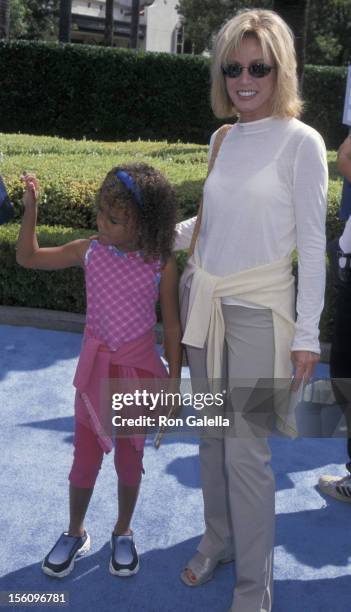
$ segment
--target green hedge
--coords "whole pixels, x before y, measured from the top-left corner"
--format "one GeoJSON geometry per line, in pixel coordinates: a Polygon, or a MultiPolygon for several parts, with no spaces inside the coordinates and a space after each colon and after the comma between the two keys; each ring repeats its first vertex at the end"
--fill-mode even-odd
{"type": "MultiPolygon", "coordinates": [[[[147,139],[207,143],[211,132],[218,125],[211,112],[209,100],[209,63],[206,58],[158,53],[136,53],[131,51],[91,46],[20,41],[2,42],[0,44],[0,131],[67,136],[71,138],[88,138],[103,140],[147,139]]],[[[336,148],[346,134],[346,129],[341,126],[341,119],[345,86],[346,68],[306,66],[304,86],[306,102],[305,120],[320,130],[326,140],[328,148],[336,148]]]]}
{"type": "MultiPolygon", "coordinates": [[[[96,190],[106,172],[114,165],[135,159],[152,164],[164,172],[175,187],[179,206],[179,219],[186,218],[195,213],[207,167],[207,147],[199,145],[169,144],[162,142],[99,143],[92,141],[66,141],[58,138],[0,134],[1,171],[16,207],[16,214],[18,221],[22,213],[21,199],[23,190],[18,176],[24,170],[37,172],[41,182],[42,195],[40,206],[39,221],[54,227],[41,226],[38,231],[40,246],[54,246],[77,238],[91,235],[94,224],[94,202],[96,190]],[[55,227],[59,224],[66,227],[55,227]]],[[[5,304],[83,312],[85,307],[83,272],[76,268],[53,272],[26,270],[16,264],[14,248],[18,233],[18,225],[0,226],[0,303],[5,304]]],[[[336,169],[336,152],[328,152],[330,176],[327,227],[328,240],[340,235],[343,226],[338,219],[339,203],[342,183],[336,169]]],[[[333,315],[332,292],[329,282],[327,286],[326,304],[321,323],[321,336],[324,341],[330,339],[333,315]]],[[[185,256],[182,252],[178,257],[179,269],[183,269],[185,256]]]]}
{"type": "MultiPolygon", "coordinates": [[[[45,271],[26,269],[16,264],[15,247],[19,231],[19,225],[15,224],[9,225],[0,227],[0,304],[61,310],[79,313],[85,313],[85,295],[83,271],[79,268],[71,268],[55,271],[45,271]]],[[[89,237],[90,233],[86,230],[76,230],[60,227],[38,226],[37,233],[40,246],[53,246],[60,245],[74,239],[89,237]]],[[[322,341],[330,341],[333,321],[333,294],[328,272],[326,300],[320,326],[322,341]]],[[[186,252],[177,252],[177,261],[179,273],[183,271],[186,261],[186,252]]],[[[297,261],[295,256],[293,260],[293,272],[297,277],[297,261]]],[[[158,307],[158,319],[160,314],[158,307]]]]}
{"type": "Polygon", "coordinates": [[[196,208],[207,168],[207,147],[200,145],[175,144],[171,145],[165,142],[133,142],[101,143],[93,141],[69,141],[58,138],[0,134],[1,173],[5,181],[11,198],[15,205],[17,219],[21,218],[21,202],[23,187],[19,177],[24,170],[38,173],[41,185],[41,199],[39,209],[39,223],[53,225],[58,224],[70,227],[83,227],[88,228],[94,226],[94,204],[96,192],[106,173],[114,166],[132,161],[142,161],[156,167],[167,176],[175,188],[179,209],[180,218],[188,217],[196,208]]]}
{"type": "MultiPolygon", "coordinates": [[[[25,269],[16,263],[15,246],[20,228],[16,223],[0,227],[0,304],[61,310],[79,313],[85,312],[84,274],[80,268],[72,268],[56,271],[45,271],[25,269]]],[[[89,232],[83,230],[79,231],[66,228],[42,226],[37,228],[40,246],[57,246],[81,237],[89,237],[89,232]]]]}
{"type": "Polygon", "coordinates": [[[17,41],[0,44],[0,73],[6,86],[2,86],[0,92],[0,130],[11,132],[21,131],[36,134],[60,135],[72,138],[92,138],[109,140],[134,138],[181,140],[185,142],[206,142],[214,124],[209,103],[209,79],[208,62],[200,57],[180,56],[163,53],[136,53],[121,49],[113,49],[94,46],[17,41]]]}
{"type": "MultiPolygon", "coordinates": [[[[95,225],[94,201],[97,189],[107,171],[117,164],[138,160],[155,166],[168,177],[175,189],[178,206],[178,216],[180,220],[196,214],[197,209],[207,168],[207,147],[202,145],[170,144],[163,142],[151,142],[99,143],[92,141],[68,141],[58,138],[0,134],[0,150],[2,161],[0,170],[15,206],[17,221],[22,217],[21,201],[23,188],[19,178],[23,170],[36,172],[40,180],[42,192],[39,209],[39,224],[62,225],[67,227],[93,229],[95,225]]],[[[342,226],[338,217],[342,181],[336,170],[336,155],[331,151],[328,155],[330,175],[327,229],[328,239],[332,239],[340,234],[342,226]]]]}
{"type": "MultiPolygon", "coordinates": [[[[20,227],[17,223],[0,227],[0,304],[37,308],[60,310],[78,313],[85,313],[85,288],[83,271],[79,267],[69,268],[62,270],[49,271],[26,269],[17,264],[16,259],[15,249],[20,227]]],[[[40,246],[45,247],[58,246],[77,239],[91,237],[91,232],[84,230],[76,230],[59,226],[52,227],[43,225],[37,227],[37,235],[40,246]]],[[[186,258],[186,252],[178,252],[177,259],[179,274],[184,269],[186,258]]],[[[160,310],[158,305],[157,312],[160,320],[160,310]]]]}
{"type": "Polygon", "coordinates": [[[341,67],[319,66],[305,66],[305,72],[303,94],[305,102],[305,108],[303,119],[307,124],[311,125],[322,134],[326,142],[328,149],[337,149],[347,135],[347,129],[342,123],[342,119],[346,86],[347,68],[341,67]]]}

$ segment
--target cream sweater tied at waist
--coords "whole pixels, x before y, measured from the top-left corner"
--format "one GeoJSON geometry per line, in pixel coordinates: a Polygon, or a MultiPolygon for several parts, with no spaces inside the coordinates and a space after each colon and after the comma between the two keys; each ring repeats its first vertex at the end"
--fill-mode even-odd
{"type": "MultiPolygon", "coordinates": [[[[181,278],[180,289],[181,300],[183,293],[191,278],[189,302],[186,324],[182,343],[202,349],[207,342],[207,374],[210,386],[222,376],[223,349],[225,336],[225,328],[220,299],[225,296],[236,296],[271,309],[273,322],[275,355],[274,356],[274,387],[289,392],[292,373],[292,366],[290,352],[295,330],[295,301],[294,278],[291,271],[291,258],[287,257],[272,263],[259,266],[228,276],[222,277],[211,275],[200,267],[197,249],[196,247],[181,278]]],[[[297,437],[295,410],[297,403],[297,396],[287,400],[283,393],[283,401],[280,394],[275,393],[273,401],[277,428],[281,433],[290,437],[297,437]]]]}
{"type": "Polygon", "coordinates": [[[295,301],[294,278],[291,271],[291,260],[289,256],[278,261],[253,268],[228,276],[221,277],[212,275],[205,271],[199,264],[197,248],[189,261],[181,279],[181,294],[191,278],[188,313],[182,343],[202,349],[207,342],[207,374],[209,379],[221,378],[222,368],[222,359],[225,331],[224,322],[221,305],[221,298],[227,296],[234,296],[263,306],[272,310],[275,352],[274,367],[274,378],[291,378],[292,372],[292,365],[290,357],[290,351],[294,335],[295,301]]]}

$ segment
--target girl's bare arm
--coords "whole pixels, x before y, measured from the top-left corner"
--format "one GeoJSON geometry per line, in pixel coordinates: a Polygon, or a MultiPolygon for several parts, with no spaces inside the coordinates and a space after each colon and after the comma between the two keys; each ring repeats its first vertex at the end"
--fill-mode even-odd
{"type": "Polygon", "coordinates": [[[27,268],[43,269],[47,270],[54,269],[61,269],[74,266],[83,265],[85,253],[89,245],[89,240],[85,239],[80,240],[76,240],[61,246],[49,248],[40,248],[37,241],[36,232],[37,210],[37,202],[39,187],[38,181],[34,175],[25,175],[23,178],[26,184],[23,200],[25,209],[17,245],[17,250],[16,259],[19,264],[27,268]]]}
{"type": "Polygon", "coordinates": [[[161,277],[160,290],[160,300],[163,324],[164,340],[165,356],[169,365],[169,374],[171,379],[180,379],[181,373],[182,356],[181,333],[181,329],[179,313],[178,286],[178,275],[175,257],[171,256],[168,260],[163,269],[161,277]]]}

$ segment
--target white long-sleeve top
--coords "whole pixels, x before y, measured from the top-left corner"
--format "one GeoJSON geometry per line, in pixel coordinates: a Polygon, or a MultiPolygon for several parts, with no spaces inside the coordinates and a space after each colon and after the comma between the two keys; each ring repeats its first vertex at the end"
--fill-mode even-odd
{"type": "MultiPolygon", "coordinates": [[[[261,265],[272,263],[290,255],[296,247],[298,252],[298,279],[297,318],[291,350],[304,350],[320,352],[318,324],[324,301],[325,279],[325,226],[328,173],[325,147],[321,136],[312,128],[296,119],[269,118],[247,123],[236,123],[224,139],[212,170],[205,183],[202,219],[197,245],[202,267],[212,275],[227,276],[261,265]]],[[[177,225],[176,249],[189,247],[195,221],[195,217],[177,225]]],[[[234,298],[225,298],[225,303],[240,304],[254,307],[258,306],[234,298]]],[[[216,132],[211,138],[209,155],[214,142],[216,132]]]]}

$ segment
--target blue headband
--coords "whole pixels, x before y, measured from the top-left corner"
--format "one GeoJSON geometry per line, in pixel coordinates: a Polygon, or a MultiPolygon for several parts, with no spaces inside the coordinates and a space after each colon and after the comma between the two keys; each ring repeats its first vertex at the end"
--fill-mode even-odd
{"type": "Polygon", "coordinates": [[[116,176],[127,188],[133,195],[139,207],[139,208],[143,208],[144,204],[143,199],[142,192],[140,188],[133,179],[127,172],[121,170],[116,172],[116,176]]]}

